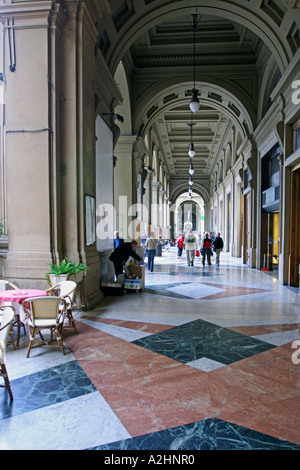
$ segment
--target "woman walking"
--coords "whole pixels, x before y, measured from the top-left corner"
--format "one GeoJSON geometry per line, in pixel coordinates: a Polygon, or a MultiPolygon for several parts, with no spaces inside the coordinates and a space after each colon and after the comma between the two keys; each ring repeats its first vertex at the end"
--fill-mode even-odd
{"type": "Polygon", "coordinates": [[[182,234],[175,240],[175,244],[176,244],[178,248],[177,259],[181,259],[182,255],[182,253],[184,246],[184,238],[182,234]]]}
{"type": "Polygon", "coordinates": [[[209,237],[208,233],[205,233],[205,237],[203,241],[201,251],[202,256],[202,260],[203,268],[205,265],[205,257],[207,257],[207,263],[210,268],[211,264],[211,260],[212,248],[212,243],[210,238],[209,237]]]}
{"type": "Polygon", "coordinates": [[[197,246],[196,242],[196,238],[191,229],[189,229],[185,237],[185,241],[184,242],[187,258],[187,265],[189,266],[193,266],[194,264],[195,251],[197,246]]]}
{"type": "Polygon", "coordinates": [[[154,237],[154,233],[152,231],[149,238],[147,238],[145,245],[146,250],[148,259],[148,270],[151,272],[153,272],[154,260],[156,252],[156,247],[157,241],[154,237]]]}

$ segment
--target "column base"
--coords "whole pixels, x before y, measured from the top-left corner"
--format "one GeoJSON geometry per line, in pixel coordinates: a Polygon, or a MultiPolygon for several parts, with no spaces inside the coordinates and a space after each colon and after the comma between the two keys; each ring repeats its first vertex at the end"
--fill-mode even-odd
{"type": "Polygon", "coordinates": [[[300,314],[300,292],[296,295],[295,302],[296,307],[300,314]]]}
{"type": "Polygon", "coordinates": [[[255,248],[250,248],[250,251],[249,264],[251,268],[256,268],[256,255],[257,249],[255,248]]]}
{"type": "Polygon", "coordinates": [[[3,277],[6,279],[16,283],[20,288],[27,288],[44,289],[48,287],[47,274],[49,271],[49,265],[52,261],[51,253],[38,253],[18,252],[12,253],[8,252],[5,260],[3,264],[3,277]]]}

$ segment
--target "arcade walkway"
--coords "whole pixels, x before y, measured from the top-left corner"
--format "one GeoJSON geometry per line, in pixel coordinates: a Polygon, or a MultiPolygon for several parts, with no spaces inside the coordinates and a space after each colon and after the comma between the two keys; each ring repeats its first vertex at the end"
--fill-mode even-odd
{"type": "Polygon", "coordinates": [[[69,333],[65,339],[67,355],[46,347],[32,351],[30,358],[26,359],[27,337],[22,336],[22,345],[15,351],[8,347],[7,366],[14,397],[13,405],[9,406],[6,391],[0,388],[0,449],[145,449],[149,450],[244,449],[300,449],[299,355],[292,345],[295,340],[299,340],[299,319],[294,306],[295,290],[280,285],[272,275],[243,267],[239,261],[221,253],[221,267],[201,268],[198,259],[195,267],[187,267],[185,259],[178,261],[174,249],[160,258],[155,258],[155,272],[146,274],[146,289],[144,293],[131,292],[121,297],[107,298],[96,310],[77,314],[78,334],[69,333]]]}

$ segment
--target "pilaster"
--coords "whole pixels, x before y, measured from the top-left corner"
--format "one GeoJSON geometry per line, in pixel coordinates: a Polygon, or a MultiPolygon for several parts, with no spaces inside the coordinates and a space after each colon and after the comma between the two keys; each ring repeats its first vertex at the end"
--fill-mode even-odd
{"type": "Polygon", "coordinates": [[[4,136],[5,142],[4,155],[6,172],[8,246],[9,248],[3,274],[7,278],[16,280],[21,287],[35,286],[40,287],[45,286],[45,274],[52,259],[52,254],[51,183],[51,167],[50,162],[53,156],[52,147],[54,132],[49,121],[49,22],[53,13],[51,2],[31,2],[2,5],[1,10],[1,18],[4,28],[4,72],[6,92],[6,110],[4,136]],[[15,56],[18,60],[14,61],[15,56]]]}
{"type": "Polygon", "coordinates": [[[127,239],[128,221],[129,208],[134,204],[134,196],[133,192],[134,184],[132,171],[133,147],[137,137],[133,135],[131,136],[120,136],[114,151],[116,158],[116,165],[114,171],[114,204],[116,215],[116,225],[115,229],[119,231],[121,237],[127,239]]]}

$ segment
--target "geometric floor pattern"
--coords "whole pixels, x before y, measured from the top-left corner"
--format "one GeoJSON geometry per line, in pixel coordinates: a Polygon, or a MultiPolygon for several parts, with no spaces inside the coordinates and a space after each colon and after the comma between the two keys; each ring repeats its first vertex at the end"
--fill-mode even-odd
{"type": "Polygon", "coordinates": [[[175,283],[163,286],[151,286],[147,291],[170,297],[212,300],[223,299],[223,298],[256,294],[267,291],[263,289],[239,286],[233,286],[215,283],[213,284],[203,282],[199,283],[194,283],[186,282],[179,285],[175,283]]]}
{"type": "Polygon", "coordinates": [[[295,292],[279,284],[273,276],[247,268],[221,254],[221,268],[186,267],[186,260],[177,261],[175,252],[155,259],[155,273],[146,273],[146,290],[142,293],[131,292],[122,297],[106,298],[94,311],[77,313],[77,335],[71,330],[65,333],[66,356],[48,347],[36,349],[26,359],[27,336],[23,335],[16,351],[8,346],[6,362],[14,398],[11,403],[5,389],[0,389],[0,450],[100,450],[104,452],[118,451],[227,450],[300,450],[300,364],[292,359],[299,336],[299,312],[295,307],[295,292]]]}
{"type": "Polygon", "coordinates": [[[140,346],[183,363],[189,363],[200,359],[205,358],[224,364],[230,364],[235,362],[271,349],[276,347],[268,343],[202,320],[195,320],[195,321],[178,326],[163,332],[159,333],[134,341],[134,343],[140,346]]]}

